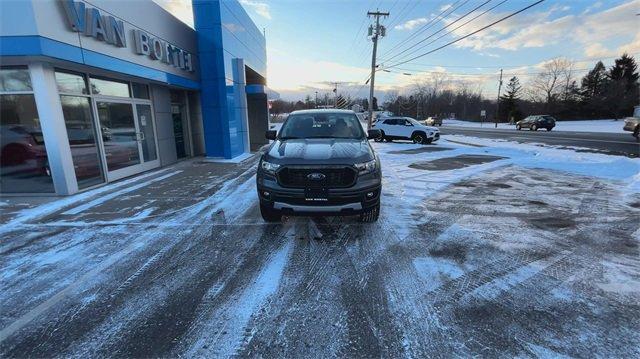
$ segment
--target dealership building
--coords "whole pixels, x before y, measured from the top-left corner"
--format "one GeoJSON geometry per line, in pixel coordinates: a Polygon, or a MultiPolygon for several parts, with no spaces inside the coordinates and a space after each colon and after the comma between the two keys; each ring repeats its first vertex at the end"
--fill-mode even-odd
{"type": "Polygon", "coordinates": [[[0,193],[68,195],[142,172],[172,164],[182,159],[202,155],[214,159],[238,158],[263,145],[268,122],[265,38],[236,0],[193,0],[195,30],[180,21],[151,0],[120,1],[106,0],[1,0],[0,8],[0,193]]]}

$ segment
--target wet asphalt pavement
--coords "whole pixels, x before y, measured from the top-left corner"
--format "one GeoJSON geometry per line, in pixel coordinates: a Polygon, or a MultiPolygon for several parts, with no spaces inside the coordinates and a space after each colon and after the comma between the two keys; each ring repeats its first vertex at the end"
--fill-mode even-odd
{"type": "Polygon", "coordinates": [[[497,165],[472,176],[450,182],[442,176],[459,168],[499,164],[500,157],[475,155],[446,161],[419,156],[437,152],[441,159],[449,155],[440,146],[388,152],[383,157],[385,177],[381,219],[376,224],[360,224],[352,217],[288,218],[281,224],[264,224],[260,218],[254,187],[255,158],[234,166],[188,161],[164,171],[168,177],[133,190],[120,186],[122,193],[107,200],[92,198],[67,206],[37,219],[24,221],[1,232],[0,357],[392,357],[511,356],[640,357],[640,271],[639,240],[640,196],[622,195],[617,182],[547,170],[497,165]],[[436,184],[442,190],[412,202],[413,193],[436,184]],[[417,167],[408,172],[391,159],[415,157],[417,167]]]}

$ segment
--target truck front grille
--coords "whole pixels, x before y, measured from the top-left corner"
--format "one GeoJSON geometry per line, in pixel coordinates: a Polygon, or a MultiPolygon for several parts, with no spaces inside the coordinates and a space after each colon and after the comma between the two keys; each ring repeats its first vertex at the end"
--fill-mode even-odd
{"type": "Polygon", "coordinates": [[[278,183],[283,187],[298,188],[343,188],[352,186],[356,182],[357,174],[355,168],[347,166],[323,167],[288,166],[279,170],[277,174],[278,183]],[[320,174],[325,177],[320,179],[309,176],[312,174],[320,174]]]}

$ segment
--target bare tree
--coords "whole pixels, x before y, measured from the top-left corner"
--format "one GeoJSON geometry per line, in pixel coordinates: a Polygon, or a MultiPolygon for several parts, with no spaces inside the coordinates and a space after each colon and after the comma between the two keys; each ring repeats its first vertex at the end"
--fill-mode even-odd
{"type": "Polygon", "coordinates": [[[543,70],[530,82],[530,97],[533,99],[542,99],[548,107],[560,96],[565,95],[571,85],[574,74],[574,63],[564,58],[557,57],[551,60],[543,65],[543,70]]]}

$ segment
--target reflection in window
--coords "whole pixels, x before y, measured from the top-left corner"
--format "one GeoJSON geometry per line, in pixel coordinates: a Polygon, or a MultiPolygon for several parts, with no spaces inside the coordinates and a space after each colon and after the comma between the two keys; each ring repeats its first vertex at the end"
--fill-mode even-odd
{"type": "Polygon", "coordinates": [[[110,96],[123,97],[130,97],[129,84],[125,82],[111,80],[92,78],[90,80],[91,90],[93,94],[98,95],[110,96]]]}
{"type": "MultiPolygon", "coordinates": [[[[1,94],[0,100],[0,192],[9,193],[50,193],[54,192],[44,140],[33,94],[1,94]]],[[[3,86],[12,81],[5,78],[3,86]]],[[[24,86],[26,82],[22,79],[20,83],[24,86]]],[[[13,88],[18,88],[12,82],[13,88]]]]}
{"type": "Polygon", "coordinates": [[[32,87],[29,72],[26,67],[18,67],[14,68],[0,68],[0,92],[19,91],[32,91],[32,87]]]}
{"type": "Polygon", "coordinates": [[[56,71],[55,75],[58,91],[62,93],[88,94],[86,83],[83,75],[76,74],[56,71]]]}
{"type": "Polygon", "coordinates": [[[134,99],[135,98],[145,99],[149,99],[149,93],[148,86],[146,85],[133,82],[132,85],[132,90],[134,99]]]}
{"type": "Polygon", "coordinates": [[[79,189],[95,185],[103,182],[101,163],[97,144],[95,128],[92,119],[90,101],[88,97],[62,95],[61,100],[63,113],[71,150],[74,167],[79,189]]]}

